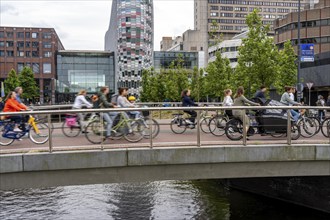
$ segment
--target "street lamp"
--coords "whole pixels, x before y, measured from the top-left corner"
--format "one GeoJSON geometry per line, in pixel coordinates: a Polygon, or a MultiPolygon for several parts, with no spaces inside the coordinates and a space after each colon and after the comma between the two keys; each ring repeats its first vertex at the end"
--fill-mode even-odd
{"type": "Polygon", "coordinates": [[[54,105],[55,103],[55,88],[54,81],[55,83],[55,78],[51,78],[51,104],[54,105]]]}
{"type": "MultiPolygon", "coordinates": [[[[301,0],[298,0],[298,28],[297,32],[298,31],[297,35],[298,40],[297,47],[298,63],[297,76],[297,82],[299,86],[300,80],[300,65],[301,61],[300,54],[300,30],[301,26],[300,19],[301,0]]],[[[297,96],[298,96],[297,99],[300,100],[301,98],[301,93],[298,93],[297,96]]]]}

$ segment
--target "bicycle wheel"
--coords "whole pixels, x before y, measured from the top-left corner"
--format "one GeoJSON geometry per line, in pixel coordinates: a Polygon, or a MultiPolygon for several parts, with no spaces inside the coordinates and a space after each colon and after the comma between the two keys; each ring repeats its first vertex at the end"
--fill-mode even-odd
{"type": "Polygon", "coordinates": [[[316,134],[318,134],[320,132],[322,125],[322,124],[319,119],[318,117],[307,117],[310,119],[314,121],[317,128],[316,134]]]}
{"type": "Polygon", "coordinates": [[[100,122],[100,121],[95,120],[97,121],[93,121],[86,126],[85,132],[85,136],[88,141],[94,144],[98,144],[102,143],[105,137],[106,133],[105,124],[100,122]]]}
{"type": "Polygon", "coordinates": [[[152,138],[153,138],[157,137],[160,131],[160,126],[158,122],[154,119],[150,120],[150,118],[144,118],[145,125],[144,134],[144,138],[145,138],[149,139],[150,137],[151,127],[152,129],[152,138]]]}
{"type": "Polygon", "coordinates": [[[329,136],[330,138],[330,118],[325,119],[322,123],[322,125],[321,130],[323,135],[328,138],[329,136]]]}
{"type": "Polygon", "coordinates": [[[200,126],[201,130],[205,133],[209,133],[211,132],[209,128],[209,126],[211,118],[210,117],[207,117],[203,118],[200,122],[200,126]]]}
{"type": "Polygon", "coordinates": [[[271,133],[270,135],[275,138],[280,138],[285,136],[287,134],[285,133],[271,133]]]}
{"type": "Polygon", "coordinates": [[[173,118],[171,122],[170,127],[173,133],[177,134],[181,134],[185,132],[187,128],[187,126],[186,121],[182,118],[173,118]]]}
{"type": "Polygon", "coordinates": [[[209,125],[209,129],[212,134],[216,136],[223,136],[225,134],[225,130],[227,121],[227,118],[221,115],[218,116],[211,119],[209,125]]]}
{"type": "Polygon", "coordinates": [[[132,142],[137,142],[143,139],[144,135],[144,131],[145,127],[142,123],[138,122],[131,125],[131,127],[132,131],[124,135],[124,137],[127,141],[132,142]]]}
{"type": "Polygon", "coordinates": [[[299,121],[298,126],[300,129],[301,136],[306,137],[304,138],[309,138],[315,135],[318,129],[314,121],[314,120],[308,118],[304,118],[299,121]]]}
{"type": "Polygon", "coordinates": [[[3,136],[4,135],[6,131],[5,128],[5,124],[2,124],[1,122],[0,127],[0,145],[3,146],[7,146],[14,142],[14,139],[10,139],[3,136]]]}
{"type": "Polygon", "coordinates": [[[79,135],[81,131],[81,129],[79,125],[75,125],[69,126],[67,125],[66,121],[64,121],[61,127],[63,134],[67,137],[75,137],[79,135]]]}
{"type": "Polygon", "coordinates": [[[37,144],[42,144],[46,143],[49,139],[49,128],[47,124],[43,123],[36,123],[36,127],[38,128],[38,133],[32,126],[30,129],[29,133],[29,137],[31,141],[37,144]]]}
{"type": "Polygon", "coordinates": [[[292,140],[296,140],[300,137],[301,133],[300,127],[294,124],[293,126],[292,124],[291,131],[291,138],[292,140]]]}
{"type": "Polygon", "coordinates": [[[240,120],[234,119],[232,119],[226,124],[225,131],[226,136],[231,140],[236,140],[234,141],[241,140],[243,137],[243,126],[240,120]]]}

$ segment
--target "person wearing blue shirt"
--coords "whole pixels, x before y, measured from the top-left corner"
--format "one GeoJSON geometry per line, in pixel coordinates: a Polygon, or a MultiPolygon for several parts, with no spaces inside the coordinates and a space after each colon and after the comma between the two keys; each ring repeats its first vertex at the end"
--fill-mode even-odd
{"type": "Polygon", "coordinates": [[[267,90],[265,86],[261,86],[260,88],[261,89],[257,91],[254,97],[255,98],[266,99],[265,94],[266,90],[267,90]]]}
{"type": "Polygon", "coordinates": [[[16,101],[18,101],[18,102],[26,107],[27,107],[22,101],[20,97],[22,95],[23,91],[22,87],[17,87],[15,88],[16,96],[16,101]]]}
{"type": "MultiPolygon", "coordinates": [[[[191,91],[187,89],[185,90],[183,90],[181,94],[182,100],[182,106],[184,107],[188,107],[197,106],[191,98],[190,95],[191,91]]],[[[195,119],[197,115],[196,111],[192,110],[187,110],[183,112],[190,114],[188,115],[192,116],[189,119],[193,126],[192,128],[194,128],[195,123],[195,119]]]]}

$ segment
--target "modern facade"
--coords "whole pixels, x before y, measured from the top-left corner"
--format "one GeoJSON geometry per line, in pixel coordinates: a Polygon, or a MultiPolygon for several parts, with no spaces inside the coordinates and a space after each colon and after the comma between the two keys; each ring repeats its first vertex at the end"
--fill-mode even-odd
{"type": "Polygon", "coordinates": [[[199,52],[195,52],[165,51],[155,51],[154,54],[154,68],[157,72],[161,69],[165,69],[169,68],[172,63],[172,62],[176,62],[178,59],[182,59],[183,68],[190,69],[188,70],[192,70],[196,67],[199,68],[203,68],[204,66],[202,60],[200,59],[200,55],[199,52]]]}
{"type": "MultiPolygon", "coordinates": [[[[300,19],[301,21],[301,28],[300,32],[301,44],[314,44],[314,48],[315,58],[314,62],[301,62],[301,77],[305,83],[311,82],[313,83],[312,94],[312,99],[315,100],[317,95],[321,94],[327,97],[330,90],[330,16],[330,0],[320,0],[319,3],[314,4],[314,7],[306,7],[301,13],[300,19]]],[[[274,40],[277,45],[282,49],[284,42],[290,40],[297,53],[298,35],[298,13],[294,12],[289,14],[283,19],[279,19],[274,22],[275,35],[274,40]]]]}
{"type": "Polygon", "coordinates": [[[108,86],[111,94],[115,92],[115,57],[113,52],[97,51],[76,51],[62,50],[57,52],[57,71],[56,94],[56,99],[58,103],[67,102],[73,102],[76,95],[80,90],[85,89],[88,94],[95,94],[104,86],[108,86]]]}
{"type": "Polygon", "coordinates": [[[129,93],[138,96],[141,87],[142,73],[143,70],[151,67],[153,60],[153,0],[112,0],[112,6],[111,15],[109,28],[105,36],[105,51],[114,51],[115,55],[116,75],[116,87],[129,87],[129,93]]]}
{"type": "Polygon", "coordinates": [[[0,27],[0,77],[2,82],[7,76],[11,69],[13,69],[18,73],[22,70],[24,66],[30,66],[35,75],[35,78],[40,89],[40,97],[35,98],[35,102],[46,103],[55,103],[55,96],[54,85],[56,77],[56,52],[59,50],[63,50],[64,48],[56,32],[53,28],[15,27],[0,27]]]}

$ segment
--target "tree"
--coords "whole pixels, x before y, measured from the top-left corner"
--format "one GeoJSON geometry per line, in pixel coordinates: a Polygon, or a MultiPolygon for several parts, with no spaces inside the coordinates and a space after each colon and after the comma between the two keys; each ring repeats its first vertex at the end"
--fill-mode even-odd
{"type": "Polygon", "coordinates": [[[204,98],[206,94],[205,91],[205,80],[204,73],[203,69],[199,69],[196,67],[195,67],[192,74],[190,88],[192,89],[191,92],[191,96],[194,97],[195,100],[199,101],[204,98]]]}
{"type": "Polygon", "coordinates": [[[4,80],[5,93],[7,94],[11,91],[14,91],[16,87],[20,86],[20,82],[17,74],[15,70],[14,69],[10,69],[12,70],[8,73],[8,77],[4,80]]]}
{"type": "Polygon", "coordinates": [[[25,66],[18,76],[20,83],[21,88],[22,86],[24,93],[23,91],[22,97],[25,98],[31,99],[39,95],[39,89],[35,80],[33,72],[31,68],[27,66],[25,66]]]}
{"type": "Polygon", "coordinates": [[[216,60],[208,65],[206,69],[207,75],[205,78],[206,89],[205,89],[208,95],[213,98],[222,98],[223,96],[223,91],[228,88],[232,88],[233,80],[232,78],[233,72],[232,68],[230,66],[230,62],[228,58],[223,58],[220,53],[221,52],[217,52],[216,55],[216,60]]]}
{"type": "Polygon", "coordinates": [[[284,43],[284,49],[279,52],[279,58],[278,62],[279,66],[279,71],[277,76],[277,80],[275,81],[274,86],[275,87],[278,94],[282,94],[284,91],[284,86],[293,85],[297,84],[297,65],[295,64],[296,56],[293,48],[290,41],[288,41],[284,43]]]}
{"type": "Polygon", "coordinates": [[[246,38],[242,40],[242,46],[239,47],[239,51],[238,64],[235,73],[235,80],[238,85],[243,86],[248,91],[250,95],[255,91],[262,85],[269,87],[275,82],[278,71],[278,50],[273,42],[273,39],[267,35],[270,30],[269,25],[265,26],[263,24],[261,18],[258,14],[258,10],[255,10],[247,16],[246,20],[249,30],[248,34],[246,38]]]}

